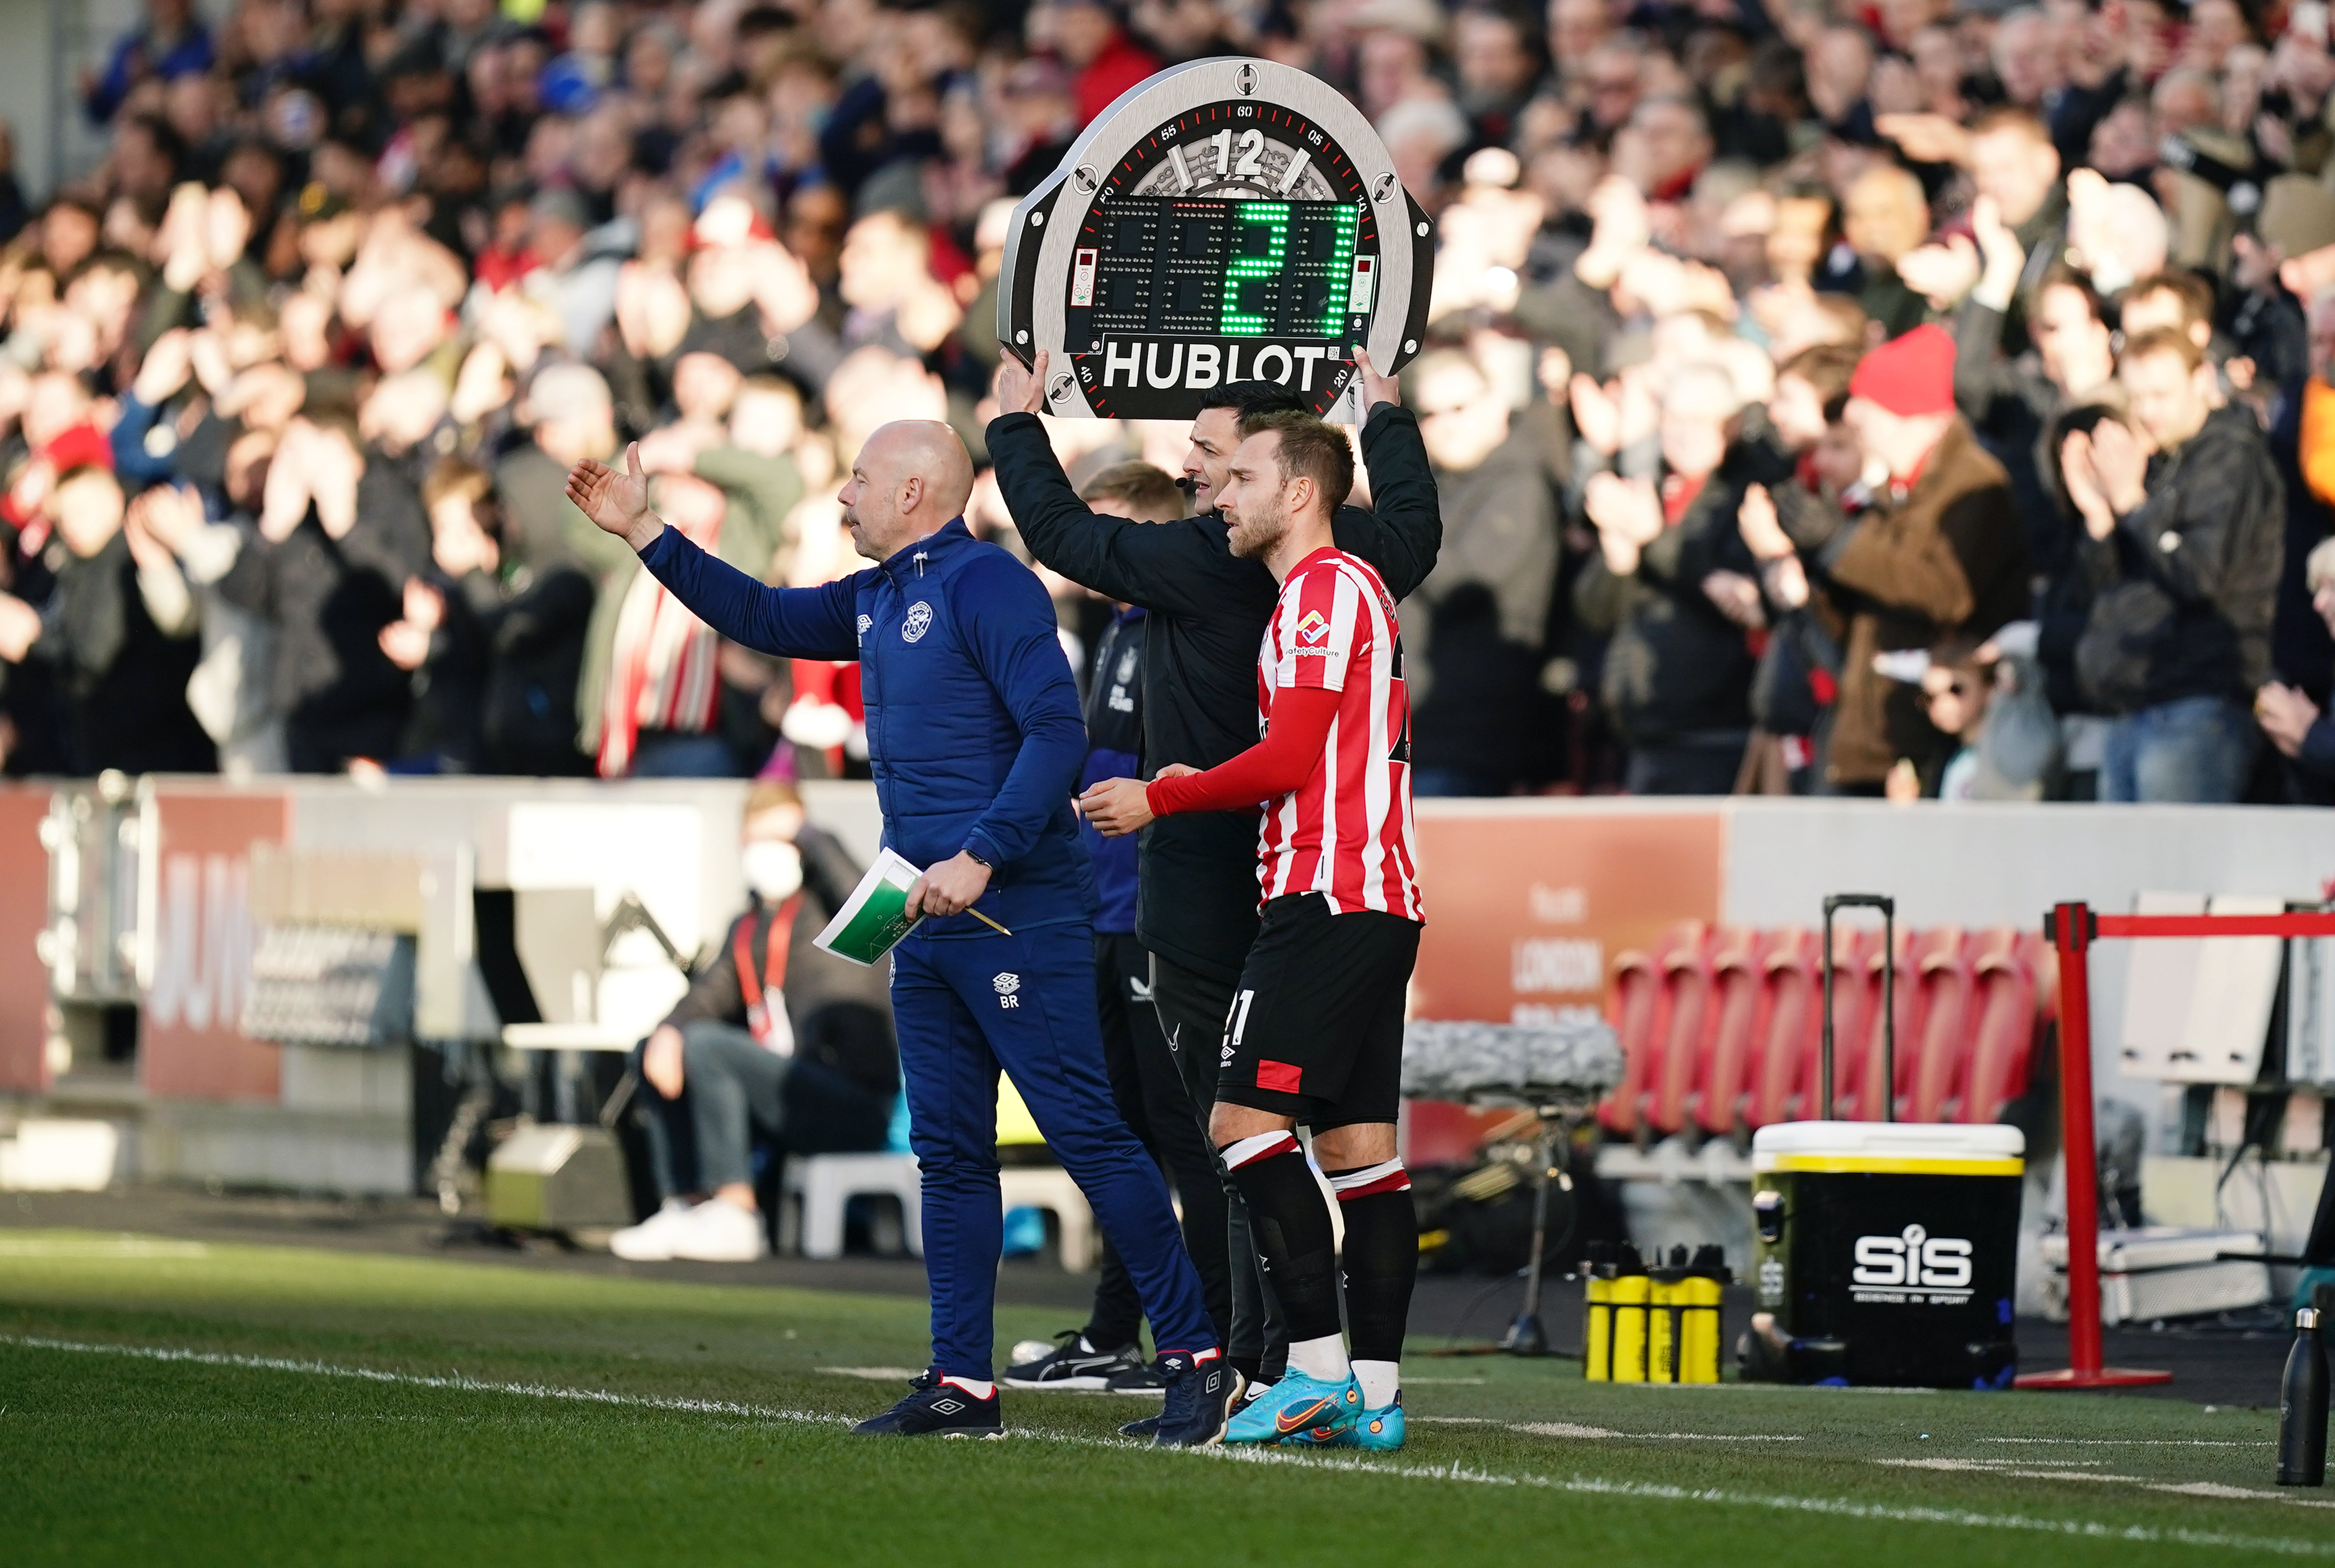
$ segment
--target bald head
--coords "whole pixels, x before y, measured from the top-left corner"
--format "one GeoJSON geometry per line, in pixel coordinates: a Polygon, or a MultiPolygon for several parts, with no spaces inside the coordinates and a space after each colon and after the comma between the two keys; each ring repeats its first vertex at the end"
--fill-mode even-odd
{"type": "Polygon", "coordinates": [[[882,561],[961,516],[974,485],[974,465],[961,440],[947,424],[935,421],[901,421],[881,426],[867,438],[838,497],[858,555],[872,560],[882,561]]]}

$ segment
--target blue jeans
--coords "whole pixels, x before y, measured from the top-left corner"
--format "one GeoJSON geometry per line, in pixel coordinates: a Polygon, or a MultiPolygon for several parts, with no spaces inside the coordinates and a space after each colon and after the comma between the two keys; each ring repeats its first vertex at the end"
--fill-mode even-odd
{"type": "Polygon", "coordinates": [[[2228,803],[2237,801],[2248,780],[2260,735],[2251,713],[2242,706],[2216,697],[2197,695],[2140,710],[2115,721],[2108,730],[2098,794],[2102,801],[2156,803],[2228,803]]]}
{"type": "Polygon", "coordinates": [[[1159,1351],[1207,1349],[1217,1343],[1199,1277],[1186,1252],[1161,1172],[1119,1116],[1107,1075],[1097,1007],[1094,948],[1090,924],[1082,920],[974,938],[908,938],[893,950],[892,997],[915,1151],[921,1165],[925,1265],[931,1295],[933,1363],[945,1376],[991,1379],[996,1274],[1002,1246],[1002,1213],[995,1139],[997,1074],[1009,1073],[1051,1151],[1082,1191],[1137,1288],[1159,1351]]]}

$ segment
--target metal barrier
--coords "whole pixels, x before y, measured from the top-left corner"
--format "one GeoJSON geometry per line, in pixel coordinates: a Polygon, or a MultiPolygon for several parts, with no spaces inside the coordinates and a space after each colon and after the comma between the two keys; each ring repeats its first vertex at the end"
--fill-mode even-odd
{"type": "Polygon", "coordinates": [[[2061,1107],[2069,1239],[2069,1368],[2019,1376],[2017,1387],[2034,1389],[2114,1388],[2170,1382],[2170,1371],[2111,1368],[2103,1365],[2098,1247],[2098,1212],[2088,978],[2088,950],[2102,938],[2335,937],[2335,912],[2271,915],[2099,915],[2083,901],[2059,904],[2044,916],[2044,935],[2055,947],[2059,963],[2061,1107]]]}

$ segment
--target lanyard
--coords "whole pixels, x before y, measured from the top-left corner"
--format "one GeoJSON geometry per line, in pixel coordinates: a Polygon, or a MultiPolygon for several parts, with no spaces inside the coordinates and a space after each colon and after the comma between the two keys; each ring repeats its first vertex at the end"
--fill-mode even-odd
{"type": "Polygon", "coordinates": [[[758,977],[753,961],[751,918],[741,919],[733,934],[733,954],[747,1012],[748,1028],[759,1043],[780,1055],[791,1055],[792,1038],[784,1010],[782,986],[788,963],[792,926],[802,896],[799,892],[783,902],[771,915],[766,933],[764,971],[758,977]],[[777,999],[774,1005],[766,1002],[766,996],[777,999]]]}

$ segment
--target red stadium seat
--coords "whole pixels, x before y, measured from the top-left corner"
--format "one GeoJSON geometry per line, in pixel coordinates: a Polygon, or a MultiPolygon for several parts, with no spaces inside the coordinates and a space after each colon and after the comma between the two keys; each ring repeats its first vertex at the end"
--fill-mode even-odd
{"type": "MultiPolygon", "coordinates": [[[[1835,1038],[1832,1117],[1848,1120],[1863,1078],[1868,1038],[1873,1032],[1880,999],[1879,973],[1873,960],[1880,946],[1880,933],[1875,929],[1843,925],[1835,927],[1833,960],[1834,978],[1833,1020],[1835,1038]]],[[[1817,976],[1818,1030],[1807,1063],[1797,1116],[1801,1120],[1825,1118],[1821,1081],[1821,970],[1817,976]]]]}
{"type": "Polygon", "coordinates": [[[1963,1089],[1977,1019],[1972,944],[1960,927],[1943,927],[1919,934],[1912,947],[1920,1000],[1921,1031],[1916,1038],[1900,1034],[1898,1118],[1920,1124],[1952,1120],[1963,1089]]]}
{"type": "Polygon", "coordinates": [[[1744,1125],[1752,1128],[1812,1114],[1822,1018],[1818,933],[1806,928],[1788,928],[1769,934],[1760,962],[1764,973],[1763,1002],[1754,1042],[1755,1053],[1746,1078],[1747,1092],[1742,1116],[1744,1125]]]}
{"type": "MultiPolygon", "coordinates": [[[[1668,1006],[1667,1026],[1660,1036],[1656,1070],[1651,1082],[1645,1118],[1655,1131],[1666,1135],[1681,1132],[1688,1125],[1696,1092],[1704,1083],[1720,1016],[1715,982],[1715,957],[1724,944],[1719,931],[1700,926],[1692,938],[1682,937],[1664,957],[1668,1006]]],[[[1742,937],[1749,934],[1736,932],[1729,937],[1742,937]]]]}
{"type": "Polygon", "coordinates": [[[1692,1098],[1693,1121],[1702,1131],[1718,1137],[1733,1133],[1742,1121],[1771,1002],[1766,955],[1787,933],[1768,933],[1744,928],[1727,928],[1720,934],[1712,962],[1712,1021],[1699,1084],[1692,1098]]]}
{"type": "Polygon", "coordinates": [[[1635,1137],[1643,1124],[1645,1102],[1661,1080],[1661,1060],[1671,1031],[1671,958],[1681,950],[1691,952],[1708,947],[1709,928],[1701,922],[1686,922],[1664,933],[1648,951],[1628,951],[1616,957],[1610,1014],[1624,1056],[1623,1079],[1599,1106],[1598,1121],[1607,1131],[1622,1137],[1635,1137]]]}
{"type": "Polygon", "coordinates": [[[1973,942],[1974,1020],[1966,1084],[1952,1119],[1966,1123],[1990,1123],[1998,1120],[2005,1105],[2027,1091],[2037,1040],[2042,1031],[2046,999],[2056,1002],[2055,989],[2046,977],[2056,978],[2056,959],[2035,933],[2013,928],[1999,928],[1981,934],[1973,942]]]}
{"type": "Polygon", "coordinates": [[[1914,956],[1915,934],[1901,928],[1896,934],[1895,970],[1895,1084],[1883,1088],[1883,1063],[1885,1038],[1881,1017],[1884,985],[1882,944],[1877,932],[1868,936],[1864,968],[1867,975],[1867,1012],[1862,1035],[1852,1035],[1843,1029],[1836,1036],[1836,1071],[1845,1070],[1852,1086],[1836,1099],[1836,1115],[1841,1120],[1884,1120],[1882,1093],[1900,1095],[1910,1082],[1910,1056],[1917,1050],[1923,1018],[1923,997],[1914,956]],[[1845,1064],[1840,1052],[1846,1050],[1853,1054],[1853,1065],[1845,1064]]]}

